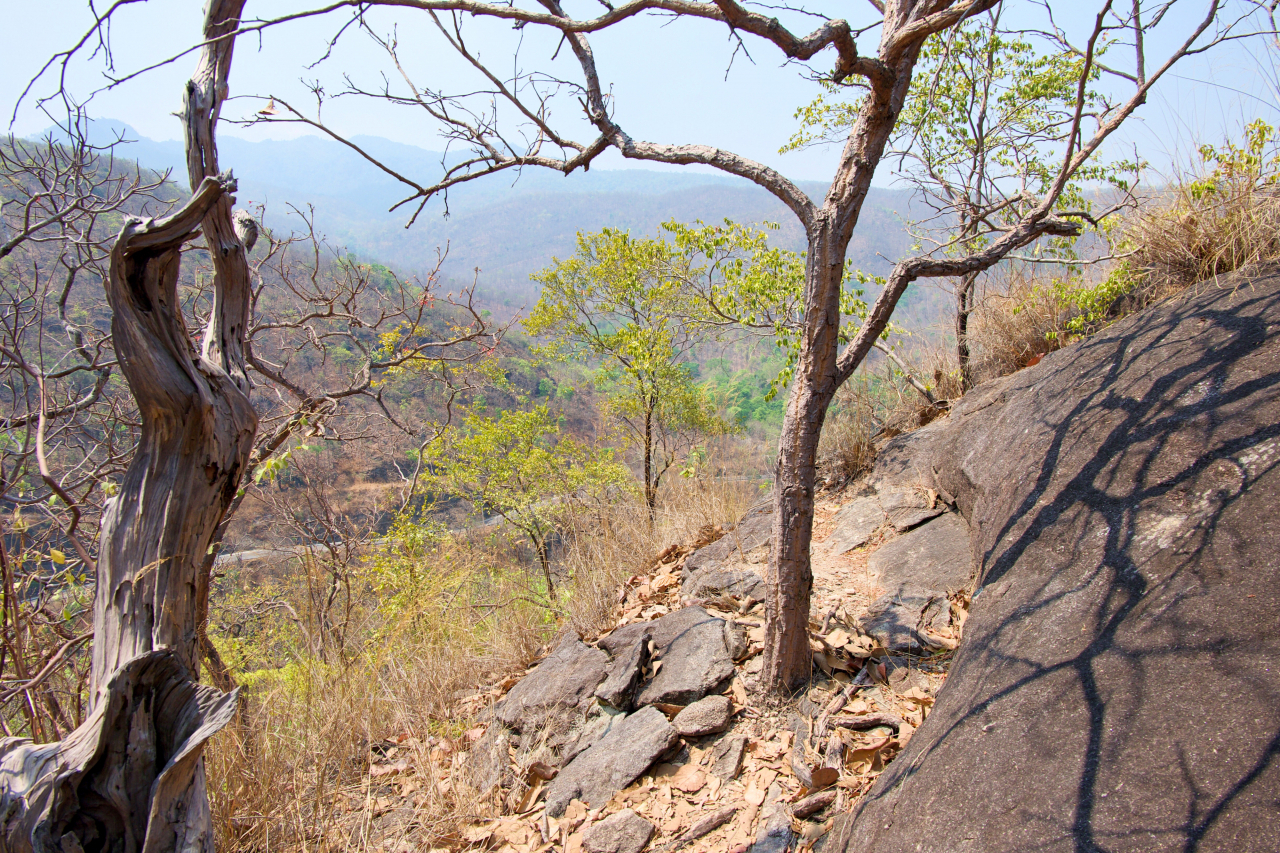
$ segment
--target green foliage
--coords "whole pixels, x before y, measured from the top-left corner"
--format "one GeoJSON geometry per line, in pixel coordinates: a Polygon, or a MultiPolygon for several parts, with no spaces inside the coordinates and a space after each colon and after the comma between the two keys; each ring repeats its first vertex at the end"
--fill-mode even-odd
{"type": "MultiPolygon", "coordinates": [[[[1023,34],[1001,31],[998,15],[990,14],[930,37],[924,44],[896,132],[895,146],[901,155],[902,176],[920,188],[934,207],[950,211],[956,218],[940,241],[954,252],[968,253],[984,245],[991,226],[1018,220],[1053,188],[1080,97],[1084,58],[1070,51],[1043,52],[1023,34]]],[[[828,82],[821,96],[795,112],[801,126],[782,151],[843,139],[855,123],[861,97],[849,98],[855,87],[828,82]]],[[[1127,191],[1140,167],[1137,162],[1120,160],[1082,167],[1060,193],[1055,210],[1088,211],[1092,205],[1084,187],[1092,181],[1127,191]]],[[[1092,86],[1101,75],[1096,66],[1090,73],[1082,97],[1085,117],[1104,112],[1106,98],[1092,86]]],[[[1054,258],[1071,257],[1072,239],[1055,237],[1037,250],[1054,258]]]]}
{"type": "Polygon", "coordinates": [[[616,462],[610,450],[596,450],[562,436],[558,420],[544,404],[528,411],[508,410],[491,419],[474,412],[466,416],[458,429],[447,431],[440,440],[429,445],[426,452],[427,473],[424,483],[438,495],[462,496],[481,514],[497,514],[528,536],[547,571],[547,539],[556,528],[562,502],[576,499],[582,494],[625,485],[630,479],[625,467],[616,462]]]}
{"type": "Polygon", "coordinates": [[[645,496],[652,509],[661,477],[695,436],[722,434],[732,427],[719,416],[715,403],[697,383],[690,367],[691,353],[712,327],[690,282],[693,273],[688,253],[678,244],[660,239],[634,238],[624,232],[608,229],[596,233],[578,235],[578,251],[572,258],[558,260],[532,277],[543,286],[541,298],[523,325],[529,334],[546,338],[538,353],[552,358],[599,361],[596,383],[606,397],[606,412],[640,445],[643,455],[645,496]]]}

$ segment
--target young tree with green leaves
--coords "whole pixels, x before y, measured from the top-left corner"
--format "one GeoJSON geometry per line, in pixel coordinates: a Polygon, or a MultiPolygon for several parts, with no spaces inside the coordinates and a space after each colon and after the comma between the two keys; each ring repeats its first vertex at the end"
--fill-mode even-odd
{"type": "MultiPolygon", "coordinates": [[[[1030,35],[1002,25],[1003,5],[931,37],[922,45],[911,92],[905,100],[889,156],[899,160],[896,176],[913,187],[929,212],[927,222],[915,224],[917,238],[950,256],[966,256],[979,251],[1022,219],[1054,186],[1078,107],[1090,115],[1106,112],[1106,100],[1097,87],[1103,72],[1097,61],[1106,45],[1100,45],[1090,66],[1084,54],[1061,44],[1047,51],[1033,44],[1030,35]]],[[[796,112],[802,126],[783,150],[796,150],[845,138],[856,120],[861,91],[847,82],[826,82],[824,94],[796,112]]],[[[1139,164],[1117,160],[1083,165],[1059,191],[1054,212],[1092,226],[1122,206],[1117,204],[1094,216],[1086,184],[1108,185],[1127,195],[1139,164]]],[[[985,270],[975,268],[954,279],[956,352],[962,387],[973,384],[969,321],[976,304],[977,284],[985,270]]],[[[1077,235],[1062,235],[1034,244],[1020,259],[1035,263],[1072,263],[1077,235]]]]}
{"type": "Polygon", "coordinates": [[[686,364],[711,330],[703,309],[686,283],[691,275],[690,257],[679,246],[660,239],[632,238],[628,233],[606,228],[598,233],[578,235],[578,253],[565,260],[554,259],[552,265],[532,277],[543,285],[541,298],[523,325],[530,334],[548,338],[538,351],[556,358],[599,359],[597,381],[607,396],[607,414],[617,421],[640,448],[644,495],[651,517],[655,514],[658,490],[666,471],[702,436],[722,434],[732,428],[718,413],[715,403],[698,384],[686,364]]]}
{"type": "Polygon", "coordinates": [[[467,414],[458,428],[443,432],[440,439],[424,447],[425,485],[439,496],[454,495],[469,501],[478,513],[498,515],[528,537],[536,553],[550,595],[555,590],[550,568],[549,546],[565,502],[575,500],[582,492],[625,486],[629,479],[625,467],[614,461],[611,452],[597,450],[561,435],[559,421],[545,405],[527,411],[507,410],[490,419],[476,413],[467,414]]]}

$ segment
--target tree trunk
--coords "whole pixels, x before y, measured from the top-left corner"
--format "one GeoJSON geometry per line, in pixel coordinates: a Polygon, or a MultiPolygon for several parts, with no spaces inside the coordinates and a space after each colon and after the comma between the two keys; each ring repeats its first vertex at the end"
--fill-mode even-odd
{"type": "Polygon", "coordinates": [[[656,513],[656,497],[657,487],[653,473],[654,440],[653,433],[653,405],[646,401],[644,444],[644,480],[645,498],[649,513],[650,525],[652,526],[656,513]]]}
{"type": "Polygon", "coordinates": [[[14,740],[0,745],[0,832],[6,851],[28,851],[102,849],[125,853],[212,849],[212,833],[201,755],[204,742],[232,717],[236,696],[196,684],[196,576],[216,526],[235,489],[256,429],[256,416],[245,395],[220,368],[195,355],[183,327],[177,291],[181,247],[198,234],[201,222],[235,184],[209,177],[183,209],[161,221],[130,220],[123,229],[112,252],[107,289],[113,312],[112,330],[122,369],[138,402],[143,424],[139,445],[116,498],[104,516],[94,614],[95,632],[91,678],[93,713],[61,743],[40,745],[14,740]]]}
{"type": "Polygon", "coordinates": [[[968,391],[972,386],[971,353],[968,334],[968,322],[973,309],[973,294],[975,283],[980,273],[972,272],[960,278],[956,291],[956,325],[957,355],[963,391],[968,391]]]}
{"type": "Polygon", "coordinates": [[[824,220],[809,241],[804,335],[788,405],[782,426],[775,472],[772,552],[766,578],[764,682],[776,692],[788,693],[806,684],[812,672],[812,660],[808,637],[808,621],[812,583],[810,556],[818,448],[826,412],[836,390],[836,359],[840,326],[839,295],[843,273],[844,250],[833,251],[829,220],[824,220]]]}
{"type": "MultiPolygon", "coordinates": [[[[873,83],[860,108],[857,120],[842,153],[840,166],[822,207],[807,226],[807,256],[800,349],[780,438],[775,474],[773,539],[767,580],[765,656],[762,678],[769,691],[786,695],[807,683],[813,669],[808,640],[808,622],[812,577],[810,558],[818,447],[825,415],[837,389],[852,371],[837,367],[840,343],[840,300],[846,251],[874,176],[907,94],[920,44],[916,43],[902,52],[890,73],[873,83]]],[[[895,37],[890,18],[911,12],[910,6],[888,7],[883,39],[895,37]]]]}
{"type": "Polygon", "coordinates": [[[97,574],[90,692],[94,708],[88,719],[60,743],[38,745],[14,738],[0,743],[0,848],[13,853],[107,851],[114,853],[159,853],[213,850],[213,841],[202,754],[204,742],[231,720],[237,696],[198,685],[199,638],[208,603],[207,553],[247,464],[258,422],[249,398],[243,348],[251,288],[245,248],[231,214],[235,180],[218,175],[214,130],[226,89],[234,40],[217,40],[237,27],[244,0],[209,0],[201,59],[186,92],[187,153],[193,196],[179,211],[161,221],[129,219],[113,246],[106,285],[115,351],[141,414],[140,441],[117,495],[103,514],[97,574]],[[215,268],[213,304],[200,355],[195,352],[184,324],[177,290],[182,246],[203,232],[215,268]]]}

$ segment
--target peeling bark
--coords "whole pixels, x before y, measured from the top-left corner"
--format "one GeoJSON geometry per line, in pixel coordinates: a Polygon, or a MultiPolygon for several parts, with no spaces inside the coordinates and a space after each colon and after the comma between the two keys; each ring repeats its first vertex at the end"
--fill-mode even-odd
{"type": "Polygon", "coordinates": [[[175,651],[162,650],[145,654],[120,667],[103,687],[103,699],[84,723],[60,742],[38,745],[17,737],[0,740],[0,848],[13,853],[78,853],[101,850],[123,853],[161,853],[165,851],[212,851],[213,843],[201,755],[204,743],[233,717],[237,696],[194,683],[175,651]]]}

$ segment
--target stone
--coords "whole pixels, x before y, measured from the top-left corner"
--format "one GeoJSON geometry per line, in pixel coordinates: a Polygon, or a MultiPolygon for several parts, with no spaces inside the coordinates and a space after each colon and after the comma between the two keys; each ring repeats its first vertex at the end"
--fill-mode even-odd
{"type": "Polygon", "coordinates": [[[879,645],[891,652],[919,652],[939,648],[924,632],[926,628],[936,633],[950,626],[950,602],[946,596],[906,582],[896,590],[877,599],[859,616],[860,627],[879,645]]]}
{"type": "Polygon", "coordinates": [[[836,554],[842,554],[855,549],[867,543],[888,518],[877,497],[868,495],[856,499],[840,509],[833,521],[833,531],[826,541],[827,548],[836,554]]]}
{"type": "Polygon", "coordinates": [[[736,778],[741,769],[744,757],[747,740],[746,735],[735,735],[721,739],[715,745],[712,752],[713,762],[711,773],[726,782],[736,778]]]}
{"type": "Polygon", "coordinates": [[[875,578],[878,585],[891,595],[897,595],[904,586],[909,585],[927,593],[944,597],[954,592],[967,589],[971,583],[972,549],[967,525],[962,517],[954,513],[947,513],[882,545],[868,559],[868,569],[875,578]]]}
{"type": "Polygon", "coordinates": [[[583,853],[639,853],[648,845],[655,828],[651,823],[630,809],[624,809],[592,825],[584,834],[582,841],[583,853]]]}
{"type": "Polygon", "coordinates": [[[899,484],[884,485],[878,492],[878,500],[890,524],[898,531],[904,531],[940,514],[947,508],[935,498],[932,502],[922,487],[899,484]]]}
{"type": "Polygon", "coordinates": [[[750,510],[733,528],[717,541],[697,550],[687,558],[682,570],[682,592],[685,597],[706,599],[721,596],[763,599],[765,590],[760,572],[753,567],[752,557],[768,557],[762,551],[772,539],[772,502],[766,502],[750,510]]]}
{"type": "Polygon", "coordinates": [[[595,696],[615,709],[626,712],[630,710],[637,686],[641,678],[643,668],[648,658],[647,644],[640,642],[634,642],[628,645],[623,646],[610,662],[605,679],[595,691],[595,696]]]}
{"type": "Polygon", "coordinates": [[[472,747],[468,753],[464,774],[467,782],[483,797],[499,785],[506,786],[511,782],[509,749],[512,743],[512,735],[509,729],[497,722],[491,722],[483,735],[472,747]]]}
{"type": "Polygon", "coordinates": [[[769,787],[762,805],[756,839],[750,848],[748,853],[786,853],[790,850],[795,837],[792,831],[792,817],[780,784],[775,780],[769,787]]]}
{"type": "Polygon", "coordinates": [[[522,733],[544,729],[550,718],[559,712],[585,709],[605,675],[608,657],[603,651],[589,647],[573,636],[568,636],[529,674],[519,681],[494,709],[494,717],[503,724],[522,733]]]}
{"type": "Polygon", "coordinates": [[[728,728],[733,714],[733,705],[729,697],[721,695],[712,695],[705,697],[682,709],[673,720],[673,724],[679,734],[684,737],[696,737],[723,732],[728,728]]]}
{"type": "Polygon", "coordinates": [[[600,640],[600,646],[617,658],[635,643],[653,642],[655,659],[662,662],[656,676],[641,687],[635,701],[636,706],[650,705],[656,702],[683,705],[691,704],[709,693],[716,692],[735,672],[725,641],[724,620],[711,616],[700,607],[687,607],[646,623],[634,623],[618,629],[600,640]]]}
{"type": "Polygon", "coordinates": [[[974,389],[922,438],[893,447],[889,464],[927,473],[953,496],[973,531],[978,583],[960,647],[933,710],[866,796],[854,821],[841,823],[829,849],[871,853],[945,849],[956,853],[1196,851],[1210,853],[1276,849],[1280,826],[1275,794],[1280,788],[1280,523],[1280,265],[1270,263],[1210,281],[1057,352],[1017,374],[974,389]]]}
{"type": "Polygon", "coordinates": [[[604,705],[599,705],[588,713],[575,738],[563,746],[556,767],[569,763],[580,754],[585,751],[612,731],[626,716],[623,712],[604,705]]]}
{"type": "Polygon", "coordinates": [[[746,627],[742,624],[732,620],[726,620],[724,625],[726,650],[733,661],[738,661],[745,657],[750,649],[750,645],[746,627]]]}
{"type": "Polygon", "coordinates": [[[645,707],[627,716],[598,741],[563,768],[547,789],[546,807],[549,815],[558,818],[573,799],[579,799],[593,809],[602,806],[618,791],[630,784],[643,773],[661,756],[679,742],[679,735],[662,712],[652,707],[645,707]]]}

